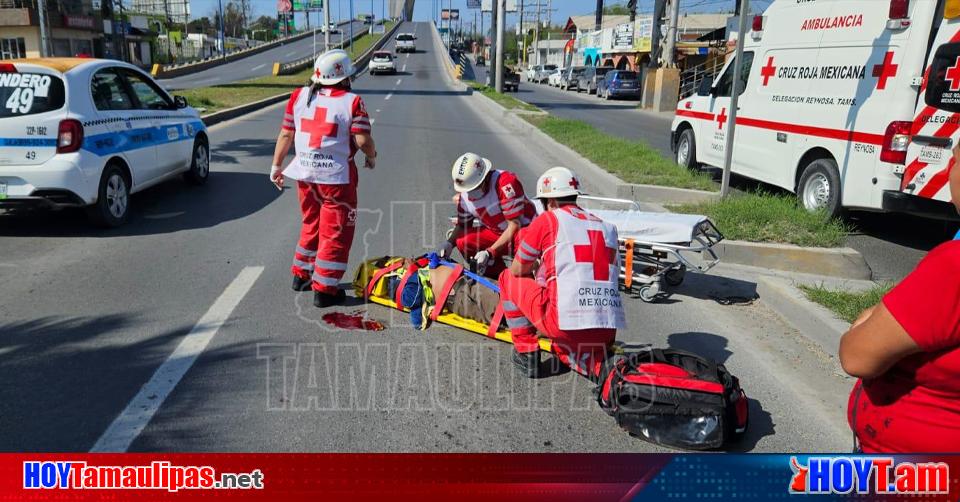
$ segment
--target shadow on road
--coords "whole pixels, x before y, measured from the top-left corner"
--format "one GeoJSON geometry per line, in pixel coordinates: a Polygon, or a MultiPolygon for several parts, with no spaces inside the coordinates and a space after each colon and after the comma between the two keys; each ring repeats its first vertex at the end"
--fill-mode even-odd
{"type": "Polygon", "coordinates": [[[391,94],[399,96],[403,95],[418,96],[450,96],[467,95],[470,93],[466,91],[452,91],[430,90],[415,90],[393,89],[358,89],[356,92],[362,96],[369,95],[384,95],[391,94]]]}
{"type": "Polygon", "coordinates": [[[89,223],[82,209],[68,209],[57,211],[39,209],[0,214],[0,236],[13,237],[33,237],[46,236],[69,237],[109,237],[159,234],[210,227],[226,222],[241,219],[255,213],[275,200],[281,194],[268,180],[267,173],[211,172],[209,182],[203,187],[190,186],[179,180],[173,180],[132,196],[130,221],[122,227],[110,229],[96,228],[89,223]]]}

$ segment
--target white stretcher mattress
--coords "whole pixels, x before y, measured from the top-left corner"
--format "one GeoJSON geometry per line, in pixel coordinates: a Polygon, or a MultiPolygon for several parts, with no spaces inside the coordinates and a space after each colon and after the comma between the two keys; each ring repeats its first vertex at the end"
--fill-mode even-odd
{"type": "Polygon", "coordinates": [[[649,212],[630,210],[598,210],[592,209],[589,211],[607,222],[614,224],[617,228],[620,239],[632,239],[636,241],[662,243],[688,243],[693,240],[693,236],[697,228],[707,217],[700,215],[692,215],[671,213],[649,212]]]}

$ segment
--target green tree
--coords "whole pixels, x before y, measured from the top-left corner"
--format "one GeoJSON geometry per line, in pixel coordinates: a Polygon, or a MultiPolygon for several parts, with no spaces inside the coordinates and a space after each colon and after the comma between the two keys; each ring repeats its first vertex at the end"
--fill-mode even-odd
{"type": "Polygon", "coordinates": [[[626,5],[622,4],[614,4],[603,7],[604,15],[629,15],[630,12],[626,5]]]}

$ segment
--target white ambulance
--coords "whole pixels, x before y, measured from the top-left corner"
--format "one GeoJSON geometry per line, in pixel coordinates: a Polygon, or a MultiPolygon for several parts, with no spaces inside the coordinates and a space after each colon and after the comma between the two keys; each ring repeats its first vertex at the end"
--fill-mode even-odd
{"type": "MultiPolygon", "coordinates": [[[[834,215],[844,208],[909,212],[934,217],[955,217],[946,181],[952,163],[950,149],[960,137],[960,0],[775,0],[762,16],[757,16],[745,41],[742,82],[733,153],[732,172],[795,192],[807,209],[823,208],[834,215]]],[[[680,101],[672,127],[674,151],[679,164],[689,167],[704,165],[722,167],[733,78],[733,57],[715,80],[703,82],[696,95],[680,101]]]]}

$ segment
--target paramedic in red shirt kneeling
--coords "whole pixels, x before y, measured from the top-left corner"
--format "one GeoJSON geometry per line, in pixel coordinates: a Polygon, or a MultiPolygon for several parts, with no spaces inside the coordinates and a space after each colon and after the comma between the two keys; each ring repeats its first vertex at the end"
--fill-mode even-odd
{"type": "Polygon", "coordinates": [[[440,249],[440,254],[447,257],[455,246],[464,258],[476,260],[478,272],[494,279],[505,267],[502,258],[511,253],[522,228],[527,226],[536,215],[536,209],[526,196],[522,184],[516,175],[510,171],[493,169],[492,161],[472,153],[465,153],[453,164],[452,171],[457,207],[457,224],[451,236],[440,249]],[[481,226],[474,228],[473,222],[478,220],[481,226]]]}
{"type": "Polygon", "coordinates": [[[610,347],[615,339],[617,329],[625,327],[625,318],[619,291],[619,271],[618,235],[615,227],[578,206],[579,180],[568,168],[556,167],[545,172],[537,181],[537,196],[544,204],[546,211],[535,219],[524,231],[510,269],[499,276],[503,312],[511,332],[515,349],[513,360],[522,372],[533,379],[538,376],[540,361],[538,331],[551,340],[552,348],[559,360],[575,371],[594,380],[598,380],[610,347]]]}
{"type": "Polygon", "coordinates": [[[296,180],[302,215],[302,228],[292,263],[293,289],[297,291],[314,290],[314,306],[326,307],[343,303],[346,294],[338,286],[346,268],[355,230],[358,172],[353,158],[359,149],[366,155],[365,168],[375,168],[376,149],[371,134],[370,121],[361,97],[351,92],[350,79],[355,67],[344,50],[332,50],[318,56],[311,80],[313,85],[294,90],[288,103],[275,150],[270,178],[281,189],[285,176],[296,180]],[[280,166],[292,145],[295,149],[295,159],[281,172],[280,166]]]}

